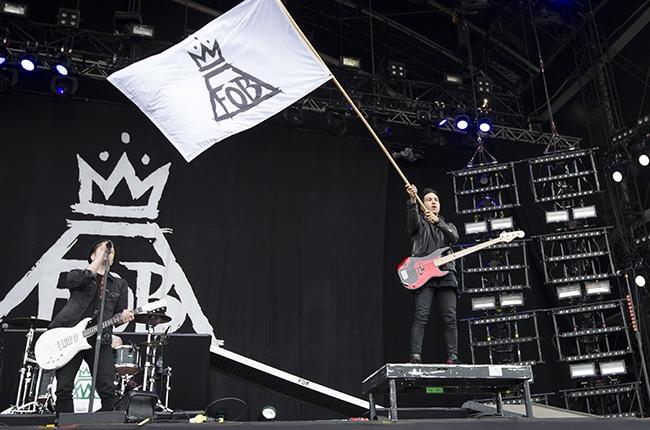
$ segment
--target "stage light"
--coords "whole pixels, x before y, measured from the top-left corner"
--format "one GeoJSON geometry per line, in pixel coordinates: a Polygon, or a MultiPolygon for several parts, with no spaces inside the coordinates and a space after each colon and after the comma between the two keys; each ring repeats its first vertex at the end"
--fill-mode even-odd
{"type": "Polygon", "coordinates": [[[78,82],[75,77],[61,76],[56,76],[56,75],[51,78],[50,87],[51,91],[57,96],[62,97],[69,97],[73,96],[76,92],[78,87],[78,82]]]}
{"type": "Polygon", "coordinates": [[[6,48],[0,48],[0,66],[7,62],[8,57],[8,53],[6,50],[6,48]]]}
{"type": "Polygon", "coordinates": [[[491,120],[488,118],[482,118],[478,120],[478,126],[479,130],[483,133],[488,133],[491,129],[492,123],[491,125],[491,120]]]}
{"type": "Polygon", "coordinates": [[[34,56],[30,55],[25,55],[20,59],[19,63],[22,68],[26,71],[32,72],[31,71],[35,70],[36,66],[36,60],[34,56]]]}
{"type": "Polygon", "coordinates": [[[333,110],[327,111],[326,117],[327,123],[329,127],[333,133],[339,135],[343,135],[346,133],[347,129],[345,113],[338,112],[333,110]]]}
{"type": "Polygon", "coordinates": [[[493,309],[497,308],[496,307],[496,301],[495,297],[491,296],[486,296],[484,297],[478,297],[472,298],[471,306],[473,311],[493,309]]]}
{"type": "Polygon", "coordinates": [[[469,118],[467,115],[461,114],[456,117],[454,123],[455,123],[455,127],[459,130],[464,131],[469,127],[469,118]]]}
{"type": "Polygon", "coordinates": [[[67,65],[63,63],[57,63],[56,65],[55,63],[54,69],[59,75],[63,76],[67,76],[69,73],[69,71],[67,65]]]}
{"type": "Polygon", "coordinates": [[[573,285],[562,286],[558,286],[556,289],[557,295],[559,300],[563,300],[582,296],[582,292],[579,284],[571,284],[573,285]]]}
{"type": "Polygon", "coordinates": [[[264,421],[273,421],[276,419],[277,415],[277,410],[272,406],[268,406],[268,405],[263,407],[260,413],[260,419],[264,421]]]}
{"type": "Polygon", "coordinates": [[[57,16],[57,24],[63,27],[78,28],[80,19],[80,10],[78,9],[59,8],[57,16]]]}
{"type": "Polygon", "coordinates": [[[511,217],[508,217],[504,218],[500,218],[492,219],[490,220],[490,224],[491,230],[495,231],[496,230],[505,230],[513,228],[513,218],[511,217]]]}
{"type": "Polygon", "coordinates": [[[404,63],[389,61],[389,68],[388,66],[389,75],[394,78],[399,78],[403,79],[406,78],[406,68],[404,63]]]}
{"type": "Polygon", "coordinates": [[[448,122],[448,118],[444,117],[442,117],[438,119],[436,123],[436,126],[439,127],[439,128],[444,126],[448,122]]]}
{"type": "Polygon", "coordinates": [[[626,374],[626,366],[624,360],[616,360],[618,361],[602,362],[599,363],[600,371],[601,375],[604,376],[626,374]]]}
{"type": "Polygon", "coordinates": [[[597,216],[596,212],[596,208],[593,204],[592,206],[579,207],[575,208],[572,209],[574,219],[580,219],[593,218],[597,216]]]}
{"type": "Polygon", "coordinates": [[[606,280],[602,281],[586,282],[585,285],[586,295],[600,295],[607,294],[611,293],[611,286],[609,281],[606,280]]]}
{"type": "Polygon", "coordinates": [[[1,9],[2,13],[10,15],[25,17],[27,16],[27,5],[19,3],[9,2],[3,1],[1,3],[2,7],[1,9]]]}
{"type": "Polygon", "coordinates": [[[621,171],[617,170],[615,170],[612,174],[612,180],[613,178],[614,182],[619,183],[623,180],[623,175],[621,171]]]}
{"type": "Polygon", "coordinates": [[[557,211],[547,211],[545,214],[546,218],[546,222],[547,224],[551,223],[560,222],[568,222],[569,220],[569,214],[568,210],[561,210],[557,211]]]}
{"type": "Polygon", "coordinates": [[[486,233],[488,230],[486,221],[478,221],[480,222],[466,223],[465,224],[465,234],[468,235],[473,234],[486,233]]]}
{"type": "Polygon", "coordinates": [[[638,161],[641,166],[648,166],[650,163],[650,157],[646,154],[642,154],[638,156],[638,161]]]}
{"type": "Polygon", "coordinates": [[[361,69],[361,62],[360,58],[345,56],[341,56],[340,58],[340,62],[342,66],[355,69],[361,69]]]}
{"type": "Polygon", "coordinates": [[[591,362],[593,363],[589,363],[570,365],[570,374],[572,379],[587,377],[596,376],[595,362],[591,362]]]}
{"type": "Polygon", "coordinates": [[[135,36],[145,38],[154,38],[154,33],[155,27],[153,26],[141,24],[134,23],[127,26],[127,33],[132,36],[135,36]]]}
{"type": "Polygon", "coordinates": [[[518,293],[516,294],[499,295],[499,302],[501,307],[508,307],[523,306],[524,302],[523,293],[518,293]]]}
{"type": "Polygon", "coordinates": [[[304,119],[303,110],[299,107],[295,106],[291,106],[283,111],[283,115],[284,121],[284,125],[289,128],[296,128],[302,126],[304,119]]]}
{"type": "Polygon", "coordinates": [[[636,274],[634,281],[637,286],[641,287],[645,287],[646,283],[646,279],[644,275],[640,274],[638,274],[637,276],[636,274]]]}
{"type": "Polygon", "coordinates": [[[445,79],[445,82],[460,85],[463,83],[463,79],[460,75],[450,74],[446,74],[444,75],[445,79]]]}

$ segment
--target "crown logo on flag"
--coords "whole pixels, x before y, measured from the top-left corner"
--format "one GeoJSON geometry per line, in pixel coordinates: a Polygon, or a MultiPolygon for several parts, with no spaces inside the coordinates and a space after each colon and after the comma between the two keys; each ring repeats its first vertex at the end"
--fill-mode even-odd
{"type": "Polygon", "coordinates": [[[189,55],[195,63],[201,72],[214,67],[225,61],[222,55],[220,47],[216,39],[212,41],[212,48],[202,43],[200,45],[200,49],[195,47],[194,46],[195,52],[188,51],[189,55]]]}
{"type": "Polygon", "coordinates": [[[136,174],[135,169],[124,152],[108,178],[105,178],[90,166],[81,156],[77,155],[79,171],[79,203],[71,206],[73,212],[108,217],[135,218],[142,218],[155,219],[158,215],[158,205],[169,174],[171,162],[160,167],[144,179],[140,179],[136,174]],[[133,199],[125,205],[121,204],[111,203],[111,199],[118,185],[124,179],[133,199]],[[106,201],[99,203],[93,199],[93,183],[97,186],[103,195],[106,201]],[[151,189],[146,205],[134,203],[151,189]]]}

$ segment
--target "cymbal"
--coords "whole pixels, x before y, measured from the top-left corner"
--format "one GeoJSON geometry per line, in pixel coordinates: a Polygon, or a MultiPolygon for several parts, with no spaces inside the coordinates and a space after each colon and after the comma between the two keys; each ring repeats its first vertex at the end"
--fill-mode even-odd
{"type": "Polygon", "coordinates": [[[28,317],[18,317],[6,320],[4,322],[11,326],[19,328],[47,328],[51,322],[48,320],[39,319],[34,316],[28,317]]]}
{"type": "Polygon", "coordinates": [[[143,323],[150,326],[154,326],[158,324],[165,323],[171,321],[171,317],[161,313],[148,313],[144,314],[137,314],[134,318],[137,323],[143,323]]]}

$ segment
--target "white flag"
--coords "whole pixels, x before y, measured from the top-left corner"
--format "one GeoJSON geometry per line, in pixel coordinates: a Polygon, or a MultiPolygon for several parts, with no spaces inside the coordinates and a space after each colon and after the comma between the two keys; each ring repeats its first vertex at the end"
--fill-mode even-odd
{"type": "Polygon", "coordinates": [[[318,87],[331,78],[331,72],[311,50],[295,29],[278,0],[246,0],[176,45],[159,54],[140,61],[112,74],[108,80],[127,96],[149,117],[189,162],[212,145],[232,135],[252,127],[281,111],[318,87]]]}

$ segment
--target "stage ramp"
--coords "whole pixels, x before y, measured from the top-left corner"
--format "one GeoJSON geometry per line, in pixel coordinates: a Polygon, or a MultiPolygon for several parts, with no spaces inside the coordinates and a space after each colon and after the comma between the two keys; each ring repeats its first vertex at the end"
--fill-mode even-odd
{"type": "Polygon", "coordinates": [[[367,416],[369,409],[369,402],[300,377],[262,363],[213,344],[210,348],[211,355],[210,364],[213,369],[230,376],[236,377],[244,381],[255,385],[313,405],[321,407],[348,417],[358,417],[367,416]]]}

